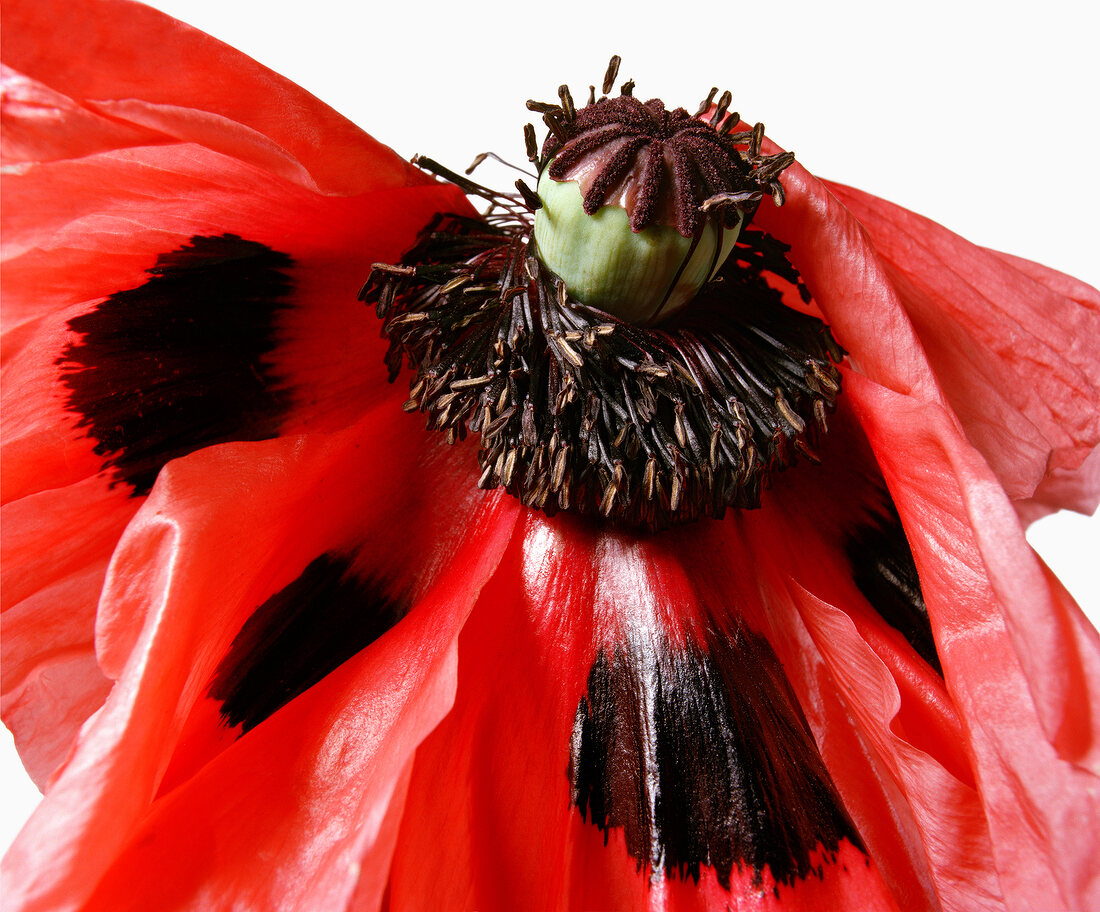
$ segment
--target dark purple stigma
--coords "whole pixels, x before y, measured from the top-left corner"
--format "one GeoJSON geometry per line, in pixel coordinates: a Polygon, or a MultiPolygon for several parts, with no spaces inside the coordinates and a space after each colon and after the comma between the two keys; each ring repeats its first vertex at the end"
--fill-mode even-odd
{"type": "Polygon", "coordinates": [[[601,206],[616,204],[627,210],[632,230],[638,232],[655,223],[674,227],[682,236],[693,237],[707,217],[703,205],[715,197],[744,194],[753,196],[751,209],[766,190],[743,148],[752,133],[728,133],[738,120],[733,114],[718,129],[681,108],[668,111],[660,98],[642,102],[630,95],[616,97],[604,97],[577,111],[574,119],[563,124],[562,136],[549,134],[543,148],[543,159],[550,159],[549,176],[558,181],[576,180],[580,184],[585,212],[593,215],[601,206]]]}

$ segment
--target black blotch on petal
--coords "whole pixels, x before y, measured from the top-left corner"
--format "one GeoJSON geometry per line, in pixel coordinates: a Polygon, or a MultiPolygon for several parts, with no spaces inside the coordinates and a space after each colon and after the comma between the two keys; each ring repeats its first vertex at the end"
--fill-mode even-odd
{"type": "Polygon", "coordinates": [[[833,858],[843,840],[862,850],[861,842],[840,801],[778,659],[764,639],[742,632],[727,638],[714,636],[704,648],[651,644],[600,652],[590,671],[586,693],[575,715],[569,770],[573,801],[583,818],[607,833],[611,827],[623,828],[627,849],[638,863],[666,876],[699,879],[701,866],[712,866],[722,887],[730,889],[732,869],[752,868],[758,880],[767,867],[777,885],[824,874],[820,857],[833,858]]]}
{"type": "Polygon", "coordinates": [[[222,702],[221,715],[227,725],[248,731],[318,682],[395,625],[408,611],[407,603],[386,593],[378,584],[354,574],[349,559],[329,552],[313,560],[297,579],[262,603],[244,624],[215,673],[208,692],[211,697],[222,702]]]}
{"type": "Polygon", "coordinates": [[[94,449],[117,480],[131,486],[135,495],[147,494],[165,462],[200,448],[231,440],[258,440],[274,437],[289,400],[265,356],[276,346],[276,315],[289,304],[291,258],[262,244],[227,234],[214,237],[194,236],[188,244],[159,256],[147,282],[136,288],[116,292],[88,312],[70,321],[69,328],[83,338],[67,347],[57,362],[62,368],[62,381],[69,390],[67,407],[81,416],[77,425],[98,442],[94,449]]]}
{"type": "Polygon", "coordinates": [[[862,526],[848,542],[846,550],[856,585],[874,609],[886,622],[900,632],[923,659],[942,676],[942,667],[937,653],[918,574],[909,544],[896,511],[891,508],[887,515],[862,526]]]}

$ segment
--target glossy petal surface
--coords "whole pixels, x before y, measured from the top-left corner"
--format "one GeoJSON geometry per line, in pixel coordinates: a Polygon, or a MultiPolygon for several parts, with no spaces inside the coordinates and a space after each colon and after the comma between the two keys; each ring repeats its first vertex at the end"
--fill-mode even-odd
{"type": "MultiPolygon", "coordinates": [[[[101,629],[110,632],[109,652],[120,665],[118,682],[8,858],[8,871],[22,871],[20,890],[8,892],[34,908],[183,906],[229,890],[241,903],[280,908],[312,908],[309,885],[295,870],[316,874],[318,895],[351,896],[358,879],[349,874],[347,853],[369,852],[401,774],[417,742],[447,709],[453,684],[454,640],[480,586],[503,550],[516,508],[509,502],[486,503],[450,465],[451,452],[416,452],[418,440],[393,435],[404,416],[390,407],[341,434],[219,447],[173,463],[129,528],[115,555],[101,605],[101,629]],[[318,554],[345,553],[355,574],[408,600],[408,618],[306,693],[235,741],[209,692],[216,669],[255,607],[294,580],[318,554]],[[287,881],[272,881],[267,863],[245,877],[248,864],[275,851],[285,860],[287,881]],[[462,536],[439,521],[432,500],[470,518],[462,536]],[[160,815],[179,823],[149,831],[180,836],[185,844],[146,839],[141,828],[160,815]],[[393,475],[389,460],[400,456],[408,480],[427,471],[428,488],[393,475]],[[383,486],[363,482],[372,461],[397,483],[383,486]],[[402,543],[390,542],[389,531],[398,516],[409,534],[402,543]],[[191,838],[196,828],[207,829],[219,852],[200,854],[210,842],[191,838]],[[335,820],[331,811],[348,800],[359,809],[335,820]],[[116,869],[123,889],[110,886],[116,869]],[[323,771],[341,771],[340,783],[323,771]]],[[[328,623],[319,604],[315,624],[328,623]]]]}
{"type": "Polygon", "coordinates": [[[563,514],[550,518],[478,489],[473,445],[445,446],[401,411],[404,391],[386,385],[378,323],[355,298],[374,261],[395,261],[436,211],[471,211],[458,189],[437,184],[297,87],[208,36],[124,0],[65,4],[16,0],[5,5],[3,92],[4,716],[46,798],[4,862],[5,899],[18,910],[351,909],[816,909],[1075,910],[1098,906],[1100,639],[1023,539],[1023,520],[1059,504],[1086,508],[1100,497],[1096,290],[1034,264],[978,248],[913,213],[790,167],[783,209],[763,203],[754,223],[785,243],[814,300],[790,303],[823,316],[847,352],[840,405],[813,459],[776,475],[761,508],[652,535],[563,514]]]}
{"type": "MultiPolygon", "coordinates": [[[[1076,469],[1100,441],[1100,368],[1095,355],[1095,340],[1100,337],[1100,293],[1085,284],[1022,260],[979,248],[928,219],[854,189],[835,184],[825,184],[862,224],[887,270],[953,408],[971,440],[990,463],[1011,498],[1028,498],[1053,473],[1076,469]]],[[[1091,511],[1096,502],[1066,504],[1091,511]]]]}
{"type": "MultiPolygon", "coordinates": [[[[50,718],[51,739],[38,739],[29,764],[41,785],[64,756],[76,728],[100,702],[118,666],[98,670],[93,645],[98,587],[119,535],[166,459],[224,440],[254,439],[355,422],[379,397],[378,375],[361,370],[364,357],[376,364],[382,350],[375,327],[354,296],[373,260],[396,258],[436,208],[465,205],[459,194],[437,186],[305,92],[217,41],[143,7],[122,3],[80,4],[60,12],[39,3],[5,5],[4,96],[3,337],[5,627],[22,635],[5,638],[6,662],[19,673],[4,675],[4,713],[21,745],[50,718]],[[186,252],[209,263],[228,261],[212,244],[230,235],[277,258],[283,289],[269,301],[252,291],[238,304],[230,297],[198,314],[210,268],[199,268],[195,282],[166,279],[162,266],[186,252]],[[45,605],[64,593],[67,632],[59,635],[45,605]],[[173,80],[158,84],[147,75],[173,61],[173,80]],[[235,375],[255,387],[244,400],[227,383],[235,375]],[[232,306],[241,307],[243,334],[231,332],[232,306]],[[146,466],[137,474],[118,474],[119,465],[146,466]],[[218,420],[210,401],[229,406],[218,420]]],[[[254,272],[242,274],[243,288],[256,288],[254,272]]]]}
{"type": "Polygon", "coordinates": [[[706,591],[685,572],[679,546],[660,537],[648,542],[599,532],[579,522],[546,522],[532,517],[472,614],[460,644],[460,678],[455,710],[419,751],[392,873],[391,900],[395,908],[563,909],[818,908],[849,904],[867,909],[895,907],[834,793],[778,663],[766,642],[748,626],[746,608],[726,586],[706,591]],[[437,878],[436,863],[449,873],[437,878]]]}

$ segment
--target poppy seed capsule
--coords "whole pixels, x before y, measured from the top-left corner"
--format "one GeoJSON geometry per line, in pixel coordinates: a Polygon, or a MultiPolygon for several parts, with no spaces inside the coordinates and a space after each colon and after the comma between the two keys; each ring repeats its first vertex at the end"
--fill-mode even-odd
{"type": "Polygon", "coordinates": [[[547,138],[538,188],[540,208],[536,211],[533,230],[536,253],[544,266],[562,279],[571,298],[637,324],[651,324],[683,308],[719,270],[770,183],[755,172],[756,156],[740,148],[750,140],[752,133],[732,134],[679,108],[669,112],[658,98],[643,103],[626,95],[602,98],[579,110],[547,138]]]}
{"type": "Polygon", "coordinates": [[[555,181],[545,168],[538,184],[538,195],[542,205],[535,215],[534,234],[540,261],[563,280],[570,295],[583,303],[597,307],[630,322],[643,325],[671,315],[687,304],[722,265],[735,244],[743,218],[738,214],[728,228],[723,217],[706,219],[695,237],[684,237],[673,227],[656,223],[640,231],[632,230],[626,210],[616,205],[601,206],[592,216],[585,212],[580,186],[576,181],[555,181]]]}

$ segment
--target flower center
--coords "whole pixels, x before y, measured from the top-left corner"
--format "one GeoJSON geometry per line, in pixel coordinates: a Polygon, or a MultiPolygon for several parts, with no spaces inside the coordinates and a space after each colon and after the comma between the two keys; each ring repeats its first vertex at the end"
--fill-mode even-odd
{"type": "Polygon", "coordinates": [[[843,355],[822,322],[784,305],[782,292],[810,297],[778,241],[746,226],[764,195],[783,201],[778,176],[792,156],[761,156],[762,125],[743,133],[728,132],[728,92],[706,121],[631,98],[629,82],[618,99],[605,97],[616,75],[614,58],[600,99],[577,111],[565,86],[560,105],[528,104],[543,114],[551,132],[540,154],[530,124],[526,130],[529,157],[540,170],[538,194],[517,181],[518,194],[496,193],[425,158],[418,164],[492,204],[481,219],[441,213],[398,266],[376,264],[360,298],[374,304],[391,342],[386,361],[393,381],[406,361],[417,371],[405,409],[429,414],[429,426],[456,442],[471,432],[480,435],[481,488],[503,487],[533,509],[579,511],[653,529],[707,516],[720,517],[728,507],[755,507],[772,474],[803,456],[815,461],[813,445],[840,390],[836,363],[843,355]]]}
{"type": "MultiPolygon", "coordinates": [[[[739,118],[726,115],[727,95],[706,121],[679,108],[669,112],[658,98],[642,103],[629,94],[595,100],[578,112],[567,101],[563,90],[563,106],[546,109],[550,131],[543,148],[534,234],[538,259],[564,281],[571,297],[641,325],[668,317],[688,303],[715,274],[731,250],[739,231],[792,156],[782,154],[766,162],[755,147],[741,148],[752,141],[752,131],[730,135],[739,118]]],[[[609,90],[618,62],[614,59],[605,85],[609,90]]]]}

